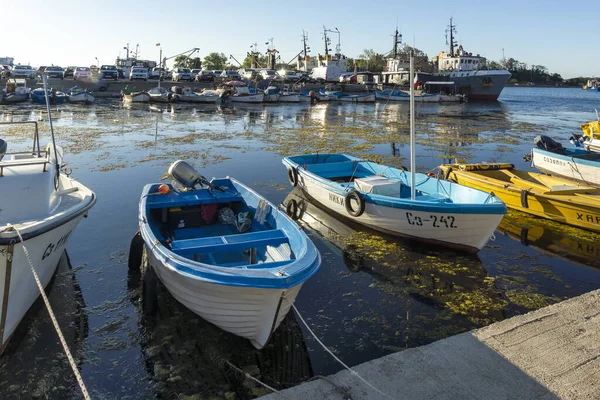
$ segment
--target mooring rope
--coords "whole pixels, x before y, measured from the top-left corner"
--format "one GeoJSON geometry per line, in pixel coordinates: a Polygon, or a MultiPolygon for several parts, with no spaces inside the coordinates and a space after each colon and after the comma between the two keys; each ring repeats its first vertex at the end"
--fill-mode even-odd
{"type": "Polygon", "coordinates": [[[290,398],[285,395],[281,392],[265,383],[252,376],[248,373],[244,371],[237,367],[229,361],[228,360],[224,360],[226,364],[241,374],[268,389],[277,394],[285,399],[291,400],[290,398]]]}
{"type": "Polygon", "coordinates": [[[394,398],[383,392],[365,379],[357,372],[347,365],[340,359],[319,339],[306,322],[301,315],[299,311],[293,303],[284,297],[284,298],[291,306],[294,310],[301,321],[310,333],[314,338],[323,348],[326,351],[339,363],[350,372],[364,383],[371,388],[381,395],[388,399],[394,400],[394,398]]]}
{"type": "Polygon", "coordinates": [[[84,399],[90,400],[91,398],[88,392],[67,344],[63,334],[59,326],[44,289],[35,270],[28,251],[24,243],[24,241],[18,229],[13,224],[7,224],[7,226],[12,227],[17,234],[19,238],[30,267],[39,290],[47,309],[55,329],[58,335],[63,348],[80,388],[84,399]]]}

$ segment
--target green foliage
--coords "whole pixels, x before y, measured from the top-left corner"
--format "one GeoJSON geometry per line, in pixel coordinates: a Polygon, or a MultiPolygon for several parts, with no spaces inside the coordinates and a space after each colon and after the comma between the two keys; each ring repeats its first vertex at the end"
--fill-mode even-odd
{"type": "Polygon", "coordinates": [[[545,66],[532,64],[530,68],[526,63],[520,62],[512,57],[500,63],[494,61],[488,62],[488,68],[492,69],[503,68],[508,70],[512,74],[512,78],[519,82],[530,82],[535,84],[550,85],[556,85],[564,83],[561,75],[557,73],[549,73],[548,69],[545,66]]]}
{"type": "Polygon", "coordinates": [[[363,70],[376,71],[382,71],[386,65],[386,61],[383,55],[375,52],[373,49],[365,49],[361,55],[359,55],[359,60],[357,60],[358,67],[363,70]]]}
{"type": "Polygon", "coordinates": [[[207,55],[204,59],[204,68],[208,70],[215,70],[224,69],[227,64],[228,58],[224,53],[213,52],[207,55]]]}
{"type": "MultiPolygon", "coordinates": [[[[254,53],[254,55],[255,61],[257,65],[256,67],[259,68],[263,68],[267,67],[267,56],[259,53],[254,53]]],[[[242,63],[242,68],[251,68],[252,59],[252,55],[249,53],[242,63]]]]}
{"type": "Polygon", "coordinates": [[[193,58],[189,58],[185,55],[179,55],[181,56],[177,56],[174,60],[174,67],[176,68],[180,68],[199,69],[202,67],[202,63],[201,59],[197,57],[193,58]]]}

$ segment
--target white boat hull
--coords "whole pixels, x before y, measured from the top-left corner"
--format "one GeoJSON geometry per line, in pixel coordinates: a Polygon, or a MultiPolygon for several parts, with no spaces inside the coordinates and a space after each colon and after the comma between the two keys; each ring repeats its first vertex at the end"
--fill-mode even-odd
{"type": "Polygon", "coordinates": [[[239,96],[235,95],[230,97],[231,102],[238,103],[262,103],[265,97],[264,93],[256,93],[258,94],[248,95],[243,95],[239,96]]]}
{"type": "Polygon", "coordinates": [[[393,235],[411,237],[442,243],[466,250],[478,250],[486,245],[502,218],[503,214],[473,214],[426,212],[416,211],[409,208],[393,208],[370,203],[366,203],[364,213],[358,217],[349,216],[344,204],[344,198],[316,181],[300,172],[298,176],[298,185],[304,189],[310,196],[327,208],[343,216],[376,230],[393,235]],[[447,221],[451,219],[451,223],[441,223],[438,221],[447,221]]]}
{"type": "Polygon", "coordinates": [[[160,94],[150,94],[150,96],[149,101],[155,103],[169,103],[169,98],[160,94]]]}
{"type": "Polygon", "coordinates": [[[329,97],[330,101],[334,100],[342,102],[363,103],[374,103],[376,99],[375,94],[370,94],[372,95],[362,96],[356,96],[352,95],[335,97],[329,97]]]}
{"type": "Polygon", "coordinates": [[[592,186],[600,186],[600,162],[596,162],[594,166],[581,162],[577,162],[577,158],[573,158],[561,155],[553,155],[553,153],[547,152],[542,153],[534,151],[532,153],[532,166],[545,173],[574,180],[581,183],[592,186]]]}
{"type": "Polygon", "coordinates": [[[147,93],[137,93],[132,95],[126,94],[123,95],[123,100],[126,102],[147,103],[150,101],[150,95],[147,93]]]}
{"type": "Polygon", "coordinates": [[[300,102],[300,98],[299,94],[283,94],[279,95],[279,102],[283,102],[296,103],[300,102]]]}
{"type": "MultiPolygon", "coordinates": [[[[21,244],[17,243],[13,245],[0,246],[0,335],[3,348],[27,311],[40,294],[21,244]],[[13,260],[9,261],[8,253],[12,255],[13,260]]],[[[66,223],[42,234],[24,241],[42,285],[46,287],[53,275],[66,246],[69,236],[76,227],[83,216],[83,214],[66,223]]]]}
{"type": "Polygon", "coordinates": [[[265,94],[264,98],[264,102],[277,102],[279,99],[279,94],[265,94]]]}
{"type": "Polygon", "coordinates": [[[303,283],[297,285],[288,289],[269,289],[221,285],[209,283],[181,273],[167,266],[153,254],[150,248],[146,247],[149,262],[160,280],[175,299],[202,318],[224,330],[239,336],[249,339],[254,346],[259,349],[265,345],[273,332],[279,325],[288,312],[300,290],[303,283]]]}
{"type": "MultiPolygon", "coordinates": [[[[410,102],[410,96],[387,95],[383,94],[376,94],[377,101],[378,100],[394,102],[410,102]]],[[[415,103],[436,103],[441,101],[441,98],[439,94],[435,95],[429,95],[425,96],[415,95],[414,98],[415,103]]]]}
{"type": "Polygon", "coordinates": [[[198,103],[215,103],[220,100],[220,96],[214,95],[208,95],[194,94],[192,95],[180,95],[179,100],[179,101],[183,102],[198,103]]]}
{"type": "Polygon", "coordinates": [[[79,93],[72,95],[69,96],[69,102],[90,104],[94,102],[95,101],[95,97],[90,93],[86,92],[81,92],[83,93],[79,93]]]}

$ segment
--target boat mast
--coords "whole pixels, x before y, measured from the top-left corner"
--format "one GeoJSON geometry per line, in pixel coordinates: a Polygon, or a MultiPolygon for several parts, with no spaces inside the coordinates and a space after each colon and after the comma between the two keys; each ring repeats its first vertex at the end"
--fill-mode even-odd
{"type": "Polygon", "coordinates": [[[327,34],[327,30],[325,26],[323,26],[324,31],[324,35],[325,49],[325,55],[327,59],[328,51],[328,41],[327,34]]]}
{"type": "Polygon", "coordinates": [[[393,54],[393,58],[396,58],[398,54],[398,45],[401,40],[401,35],[400,37],[400,41],[399,40],[399,33],[398,28],[397,26],[395,32],[394,37],[393,54]]]}
{"type": "Polygon", "coordinates": [[[415,122],[414,89],[414,60],[413,55],[411,50],[410,57],[410,71],[409,75],[410,91],[410,159],[411,181],[411,199],[414,201],[416,198],[415,175],[416,168],[415,141],[415,122]]]}
{"type": "Polygon", "coordinates": [[[455,44],[454,40],[454,36],[456,27],[453,24],[453,19],[451,16],[450,20],[450,24],[447,30],[446,29],[446,33],[447,35],[449,31],[450,37],[450,43],[449,41],[450,49],[450,56],[453,57],[455,56],[454,49],[455,44]]]}
{"type": "Polygon", "coordinates": [[[306,42],[307,38],[307,34],[303,29],[303,35],[302,33],[303,41],[303,47],[304,59],[306,62],[307,52],[307,46],[306,42]]]}

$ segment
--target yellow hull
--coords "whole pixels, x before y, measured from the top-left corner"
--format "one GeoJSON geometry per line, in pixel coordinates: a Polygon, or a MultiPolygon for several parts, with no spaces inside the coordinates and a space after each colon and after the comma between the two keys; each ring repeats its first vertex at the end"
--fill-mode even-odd
{"type": "Polygon", "coordinates": [[[504,165],[496,165],[499,169],[493,169],[494,165],[482,164],[454,164],[439,166],[445,178],[460,184],[487,192],[493,192],[498,197],[510,208],[563,223],[593,231],[600,232],[600,189],[580,185],[572,181],[539,173],[513,169],[504,165]]]}

